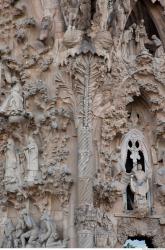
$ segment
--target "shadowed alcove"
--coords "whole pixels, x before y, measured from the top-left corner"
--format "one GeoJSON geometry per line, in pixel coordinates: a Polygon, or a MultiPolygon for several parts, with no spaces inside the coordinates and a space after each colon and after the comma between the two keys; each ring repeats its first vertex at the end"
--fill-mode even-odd
{"type": "Polygon", "coordinates": [[[128,237],[128,240],[125,242],[124,247],[125,248],[132,248],[130,247],[137,248],[144,248],[142,247],[149,248],[154,248],[152,241],[152,238],[145,236],[138,235],[134,237],[128,237]]]}

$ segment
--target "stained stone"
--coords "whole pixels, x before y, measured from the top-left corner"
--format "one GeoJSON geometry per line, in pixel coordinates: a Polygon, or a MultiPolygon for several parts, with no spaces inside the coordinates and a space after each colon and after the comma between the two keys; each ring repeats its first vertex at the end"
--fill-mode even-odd
{"type": "Polygon", "coordinates": [[[140,238],[149,240],[155,248],[165,247],[165,88],[165,5],[164,0],[55,0],[0,0],[0,172],[0,248],[25,247],[59,248],[74,247],[88,248],[99,247],[112,248],[122,247],[127,240],[140,238]]]}

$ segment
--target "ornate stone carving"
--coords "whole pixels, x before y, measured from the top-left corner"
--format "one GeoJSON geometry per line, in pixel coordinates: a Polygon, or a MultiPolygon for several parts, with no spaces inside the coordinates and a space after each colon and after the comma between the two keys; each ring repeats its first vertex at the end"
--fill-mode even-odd
{"type": "Polygon", "coordinates": [[[138,164],[136,169],[132,171],[134,175],[131,176],[131,180],[130,185],[131,189],[135,195],[135,211],[137,211],[137,214],[140,216],[146,216],[147,212],[148,214],[148,209],[147,198],[146,196],[149,190],[149,184],[147,174],[142,170],[142,166],[139,164],[138,164]]]}
{"type": "Polygon", "coordinates": [[[11,89],[11,93],[10,94],[3,104],[0,111],[1,111],[1,114],[5,114],[5,115],[9,116],[9,121],[12,122],[19,122],[21,118],[25,113],[25,112],[23,104],[23,98],[21,92],[21,87],[19,83],[18,83],[11,89]]]}
{"type": "MultiPolygon", "coordinates": [[[[93,233],[93,235],[95,247],[113,247],[116,243],[117,237],[116,239],[116,234],[115,229],[110,217],[105,213],[104,213],[100,210],[93,207],[89,205],[85,205],[85,206],[80,208],[76,210],[76,224],[80,230],[79,235],[79,236],[81,240],[89,240],[89,237],[85,238],[85,235],[88,235],[90,231],[91,233],[91,237],[93,233]]],[[[87,246],[89,242],[86,242],[87,246]]],[[[84,244],[83,241],[82,244],[84,244]]]]}
{"type": "Polygon", "coordinates": [[[38,161],[38,147],[33,137],[31,136],[29,136],[28,139],[28,144],[25,148],[25,153],[27,164],[27,180],[28,182],[32,182],[36,179],[38,178],[38,172],[39,168],[38,161]]]}
{"type": "Polygon", "coordinates": [[[40,219],[39,225],[38,223],[37,223],[28,211],[24,207],[24,209],[20,211],[19,217],[15,227],[11,219],[7,218],[5,222],[4,237],[4,238],[1,244],[3,248],[4,247],[13,248],[24,247],[28,248],[29,247],[56,247],[54,248],[60,247],[58,248],[66,247],[66,240],[62,241],[60,239],[59,235],[57,231],[55,222],[51,219],[50,215],[45,210],[40,219]]]}
{"type": "Polygon", "coordinates": [[[18,166],[18,157],[16,153],[16,150],[15,145],[13,139],[9,138],[7,143],[5,157],[6,155],[5,172],[5,183],[12,183],[16,184],[17,180],[18,166]]]}
{"type": "Polygon", "coordinates": [[[164,28],[165,18],[164,14],[165,6],[163,0],[91,0],[30,0],[26,1],[4,0],[0,2],[0,169],[0,236],[2,247],[121,247],[129,237],[143,237],[147,243],[151,240],[154,247],[161,247],[165,246],[164,231],[164,206],[165,202],[164,163],[164,133],[165,129],[164,114],[165,99],[164,94],[165,70],[165,32],[164,28]],[[74,224],[75,213],[77,218],[74,224]]]}
{"type": "Polygon", "coordinates": [[[43,220],[45,229],[41,234],[40,233],[39,240],[42,245],[42,247],[50,248],[51,247],[59,248],[66,247],[64,243],[60,240],[59,235],[57,231],[56,226],[49,214],[45,211],[41,217],[41,223],[43,220]]]}

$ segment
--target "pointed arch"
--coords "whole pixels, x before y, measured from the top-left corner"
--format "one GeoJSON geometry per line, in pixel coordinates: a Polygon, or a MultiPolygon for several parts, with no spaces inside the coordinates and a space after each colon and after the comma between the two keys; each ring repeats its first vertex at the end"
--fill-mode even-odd
{"type": "MultiPolygon", "coordinates": [[[[126,166],[128,159],[128,154],[129,150],[131,153],[131,148],[134,146],[137,151],[138,152],[140,157],[138,158],[137,163],[139,163],[142,165],[143,171],[147,172],[149,175],[150,177],[151,175],[151,166],[149,154],[143,133],[137,129],[132,129],[124,136],[121,145],[121,157],[123,170],[127,172],[128,173],[130,173],[133,167],[133,161],[131,167],[129,162],[129,167],[126,166]]],[[[130,158],[130,153],[129,156],[130,158]]]]}

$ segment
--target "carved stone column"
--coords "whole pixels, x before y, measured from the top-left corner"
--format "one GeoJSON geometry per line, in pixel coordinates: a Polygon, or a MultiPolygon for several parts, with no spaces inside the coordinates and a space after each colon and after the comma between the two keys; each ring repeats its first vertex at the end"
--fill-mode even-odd
{"type": "MultiPolygon", "coordinates": [[[[80,127],[78,131],[79,143],[79,161],[78,168],[79,166],[78,179],[78,203],[79,207],[81,207],[86,204],[93,204],[93,198],[92,183],[93,169],[92,140],[91,131],[89,127],[80,127]]],[[[88,229],[88,230],[85,229],[83,230],[78,231],[78,239],[79,247],[88,248],[93,247],[93,238],[94,236],[92,231],[88,229]]]]}
{"type": "MultiPolygon", "coordinates": [[[[91,81],[91,77],[90,62],[89,58],[86,58],[85,70],[83,86],[84,86],[84,93],[83,93],[80,105],[83,116],[79,123],[78,132],[78,207],[82,207],[86,204],[93,205],[93,193],[92,188],[93,184],[92,183],[94,171],[93,161],[92,132],[92,102],[91,81]]],[[[90,248],[94,246],[94,234],[93,230],[85,227],[78,231],[78,243],[79,247],[86,248],[90,248]]]]}

